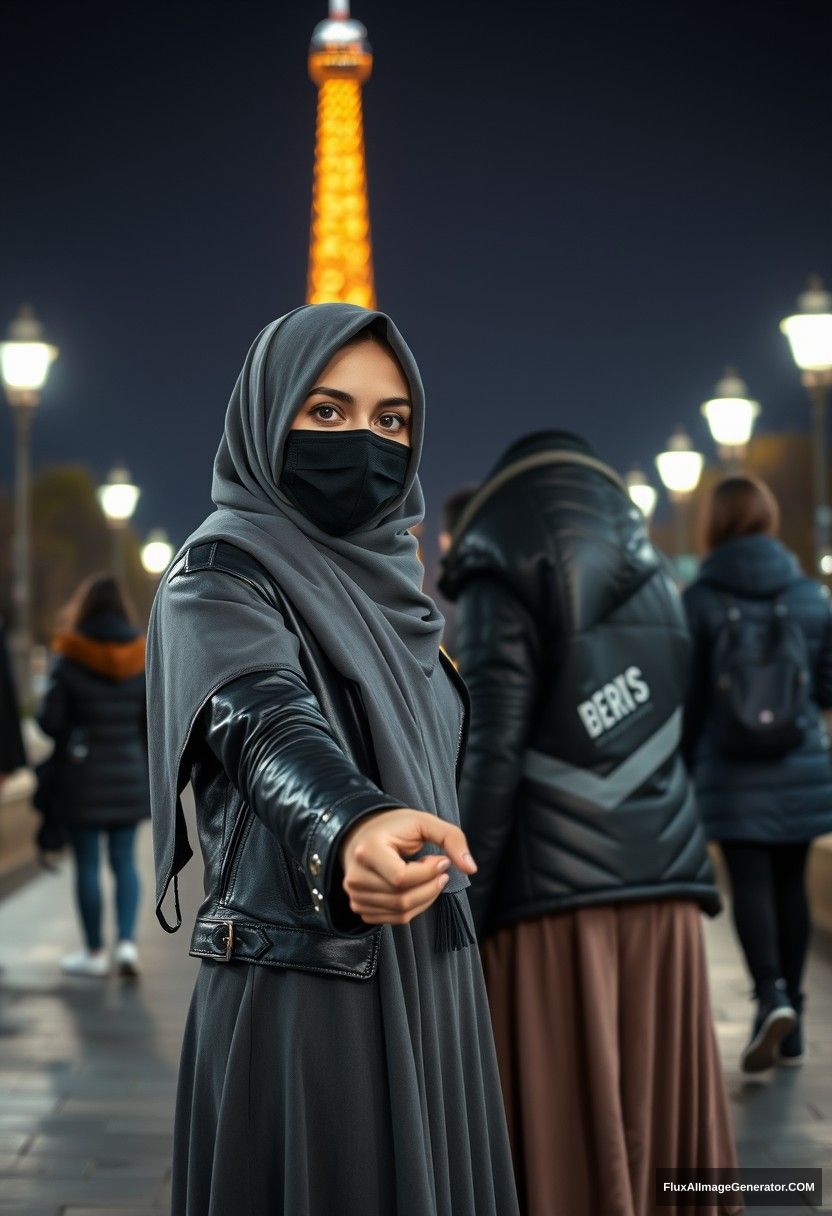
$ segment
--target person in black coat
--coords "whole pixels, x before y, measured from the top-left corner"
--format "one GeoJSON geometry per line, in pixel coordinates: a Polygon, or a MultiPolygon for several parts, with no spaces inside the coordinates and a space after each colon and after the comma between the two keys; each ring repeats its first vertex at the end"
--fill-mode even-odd
{"type": "Polygon", "coordinates": [[[619,476],[576,435],[548,430],[513,443],[465,509],[454,533],[439,587],[457,606],[456,658],[471,695],[472,720],[459,797],[463,826],[479,867],[469,892],[484,963],[523,1211],[597,1214],[617,1195],[618,1210],[644,1215],[654,1210],[651,1163],[695,1167],[732,1165],[733,1140],[710,1013],[699,909],[714,914],[720,906],[679,745],[689,639],[679,594],[619,476]],[[692,1114],[708,1109],[707,1129],[692,1114]]]}
{"type": "MultiPolygon", "coordinates": [[[[442,508],[442,526],[438,536],[438,544],[440,560],[449,552],[453,533],[465,508],[471,500],[476,490],[477,486],[467,486],[454,491],[445,501],[442,508]]],[[[440,598],[438,602],[445,619],[442,646],[453,661],[456,653],[456,607],[451,601],[440,598]]]]}
{"type": "Polygon", "coordinates": [[[18,705],[7,652],[5,633],[2,621],[0,621],[0,787],[8,775],[27,764],[21,732],[18,705]]]}
{"type": "Polygon", "coordinates": [[[139,898],[139,881],[134,858],[136,826],[149,815],[144,639],[133,623],[122,589],[114,578],[105,575],[83,583],[68,610],[68,627],[57,633],[52,645],[57,656],[38,718],[42,730],[56,741],[53,757],[48,763],[48,815],[67,829],[76,861],[76,894],[86,948],[61,962],[66,973],[99,976],[108,974],[111,963],[103,947],[99,855],[102,836],[106,839],[110,865],[114,874],[118,936],[113,958],[120,974],[135,975],[139,967],[134,937],[139,898]]]}
{"type": "Polygon", "coordinates": [[[801,573],[797,560],[778,540],[779,508],[767,485],[744,475],[727,479],[715,487],[704,522],[703,541],[708,554],[696,581],[686,590],[684,599],[694,642],[685,728],[685,751],[690,759],[700,811],[709,839],[719,842],[731,880],[734,922],[753,982],[757,1004],[752,1035],[741,1059],[746,1070],[757,1071],[775,1063],[798,1064],[804,1055],[799,1017],[803,1008],[802,979],[811,927],[804,875],[810,842],[832,829],[832,767],[822,710],[832,706],[832,607],[827,587],[801,573]],[[801,741],[783,754],[756,759],[730,753],[716,709],[717,655],[729,615],[767,629],[776,613],[785,614],[803,634],[810,683],[801,741]]]}

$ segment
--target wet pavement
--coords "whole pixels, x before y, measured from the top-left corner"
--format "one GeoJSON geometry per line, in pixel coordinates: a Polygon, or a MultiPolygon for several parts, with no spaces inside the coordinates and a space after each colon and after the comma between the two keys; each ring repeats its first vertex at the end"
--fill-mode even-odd
{"type": "MultiPolygon", "coordinates": [[[[179,1044],[196,963],[187,957],[187,932],[170,937],[155,926],[147,877],[140,936],[145,972],[139,983],[66,979],[57,970],[60,956],[78,945],[68,865],[55,874],[41,874],[0,904],[0,1215],[36,1216],[155,1216],[170,1211],[169,1170],[170,1134],[179,1044]]],[[[832,1167],[832,957],[821,942],[813,950],[808,980],[809,1003],[807,1019],[810,1062],[802,1069],[778,1069],[758,1082],[744,1079],[735,1066],[747,1032],[751,1010],[747,985],[725,915],[707,926],[714,1009],[743,1164],[832,1167]]],[[[186,927],[199,899],[199,867],[193,862],[182,889],[186,927]]],[[[143,874],[150,875],[150,831],[144,827],[141,844],[143,874]]],[[[832,1169],[828,1175],[825,1212],[832,1213],[832,1169]]],[[[795,1213],[801,1209],[765,1208],[767,1213],[795,1213]]]]}

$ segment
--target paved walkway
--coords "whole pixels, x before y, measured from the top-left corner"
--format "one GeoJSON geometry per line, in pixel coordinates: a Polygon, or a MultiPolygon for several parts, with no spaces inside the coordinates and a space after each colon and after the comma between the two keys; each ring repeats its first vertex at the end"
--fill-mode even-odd
{"type": "MultiPolygon", "coordinates": [[[[171,938],[156,929],[149,898],[145,902],[140,938],[147,971],[139,984],[63,979],[58,972],[58,958],[77,943],[68,866],[56,874],[42,874],[0,905],[0,1215],[36,1216],[155,1216],[168,1211],[170,1130],[179,1041],[196,964],[186,955],[186,933],[171,938]]],[[[802,1069],[779,1069],[763,1081],[746,1082],[735,1068],[750,1014],[747,987],[725,916],[707,928],[715,1011],[743,1162],[748,1165],[832,1165],[832,959],[817,947],[810,966],[808,1032],[812,1064],[802,1069]]],[[[199,868],[193,863],[182,893],[186,924],[198,901],[199,868]]],[[[148,830],[141,841],[144,873],[150,875],[148,830]]],[[[826,1212],[832,1212],[832,1170],[826,1178],[826,1212]]],[[[766,1208],[770,1214],[797,1210],[766,1208]]]]}

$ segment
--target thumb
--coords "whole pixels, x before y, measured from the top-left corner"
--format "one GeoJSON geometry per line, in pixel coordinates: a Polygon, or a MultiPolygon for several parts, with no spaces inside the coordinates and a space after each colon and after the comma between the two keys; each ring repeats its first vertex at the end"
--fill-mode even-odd
{"type": "Polygon", "coordinates": [[[468,874],[477,872],[477,866],[470,852],[466,836],[461,828],[446,822],[435,815],[423,811],[419,820],[419,830],[423,840],[439,845],[456,867],[468,874]]]}

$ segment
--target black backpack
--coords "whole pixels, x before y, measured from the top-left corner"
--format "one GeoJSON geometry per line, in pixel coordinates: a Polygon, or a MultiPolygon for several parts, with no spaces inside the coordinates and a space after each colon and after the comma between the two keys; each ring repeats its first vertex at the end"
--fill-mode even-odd
{"type": "Polygon", "coordinates": [[[804,633],[783,602],[777,598],[767,620],[744,612],[738,603],[730,602],[725,619],[716,635],[713,657],[715,723],[717,747],[726,756],[742,759],[776,760],[800,745],[805,736],[810,695],[809,657],[804,633]]]}

